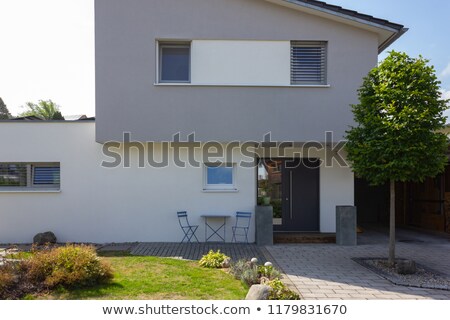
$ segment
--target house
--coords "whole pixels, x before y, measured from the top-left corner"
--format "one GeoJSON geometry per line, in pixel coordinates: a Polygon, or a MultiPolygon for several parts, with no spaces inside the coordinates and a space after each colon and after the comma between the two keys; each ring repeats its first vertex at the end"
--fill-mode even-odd
{"type": "MultiPolygon", "coordinates": [[[[0,141],[0,177],[7,176],[0,181],[0,242],[30,242],[35,233],[49,230],[54,231],[60,241],[116,242],[133,241],[181,241],[182,237],[175,212],[187,209],[191,223],[200,225],[198,235],[201,241],[205,230],[202,214],[232,214],[237,211],[255,212],[259,186],[267,176],[258,172],[258,163],[278,163],[277,192],[272,193],[282,214],[276,224],[276,231],[335,232],[335,206],[354,204],[354,176],[345,159],[340,143],[353,118],[349,105],[357,102],[357,90],[368,71],[377,64],[378,55],[407,30],[401,25],[314,0],[188,0],[178,1],[156,0],[95,0],[96,76],[96,121],[13,121],[0,123],[0,135],[9,137],[0,141]]],[[[227,241],[231,240],[232,217],[226,223],[227,241]]],[[[250,241],[254,239],[255,227],[252,219],[250,241]]]]}

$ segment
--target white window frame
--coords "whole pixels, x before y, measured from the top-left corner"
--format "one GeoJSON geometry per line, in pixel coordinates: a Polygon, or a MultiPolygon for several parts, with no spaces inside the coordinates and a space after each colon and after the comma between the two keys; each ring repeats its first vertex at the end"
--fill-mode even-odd
{"type": "Polygon", "coordinates": [[[36,191],[60,191],[61,185],[61,167],[59,162],[1,162],[0,164],[17,165],[22,165],[26,166],[26,186],[0,186],[0,192],[7,191],[5,192],[12,191],[25,191],[29,192],[36,191]],[[60,173],[60,179],[59,184],[34,184],[34,169],[37,167],[59,167],[60,173]]]}
{"type": "Polygon", "coordinates": [[[236,180],[237,172],[237,168],[235,163],[204,163],[203,168],[203,190],[206,191],[237,191],[237,185],[236,180]],[[222,167],[231,167],[232,171],[232,184],[208,184],[208,167],[213,167],[211,166],[222,167]]]}
{"type": "Polygon", "coordinates": [[[157,40],[157,52],[156,59],[157,57],[156,65],[157,75],[156,79],[158,84],[191,84],[191,74],[192,56],[192,52],[191,41],[171,41],[157,40]],[[167,47],[178,48],[189,48],[189,69],[188,71],[189,75],[188,80],[176,80],[170,81],[166,80],[162,80],[162,55],[163,57],[162,50],[167,47]]]}
{"type": "Polygon", "coordinates": [[[291,82],[291,86],[311,86],[315,85],[322,86],[326,86],[328,81],[327,79],[328,65],[328,41],[291,41],[290,63],[291,69],[291,76],[290,74],[291,82]],[[312,48],[318,47],[322,48],[323,52],[322,57],[322,63],[323,63],[321,71],[321,81],[313,81],[301,80],[295,79],[294,70],[294,62],[293,51],[295,47],[305,47],[303,48],[314,47],[312,48]]]}

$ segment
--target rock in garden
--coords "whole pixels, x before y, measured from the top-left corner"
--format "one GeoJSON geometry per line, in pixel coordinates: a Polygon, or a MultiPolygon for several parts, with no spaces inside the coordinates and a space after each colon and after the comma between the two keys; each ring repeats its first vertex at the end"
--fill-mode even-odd
{"type": "Polygon", "coordinates": [[[221,267],[224,268],[229,268],[231,263],[231,258],[227,257],[227,259],[226,257],[222,263],[221,262],[221,267]]]}
{"type": "Polygon", "coordinates": [[[39,245],[44,245],[48,243],[52,244],[56,243],[57,239],[54,233],[49,231],[48,232],[40,233],[36,234],[33,239],[33,243],[39,245]]]}
{"type": "Polygon", "coordinates": [[[412,274],[416,273],[416,265],[414,261],[412,260],[398,260],[396,264],[396,270],[398,274],[404,274],[404,275],[408,274],[412,274]]]}
{"type": "Polygon", "coordinates": [[[246,300],[267,300],[270,292],[270,287],[266,285],[252,285],[245,299],[246,300]]]}

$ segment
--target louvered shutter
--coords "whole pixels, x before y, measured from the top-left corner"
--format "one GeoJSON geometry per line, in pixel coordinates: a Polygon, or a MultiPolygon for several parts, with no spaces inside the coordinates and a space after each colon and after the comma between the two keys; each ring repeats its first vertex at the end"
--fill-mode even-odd
{"type": "Polygon", "coordinates": [[[291,85],[298,85],[319,84],[323,85],[326,84],[326,42],[305,42],[293,41],[291,44],[291,85]]]}

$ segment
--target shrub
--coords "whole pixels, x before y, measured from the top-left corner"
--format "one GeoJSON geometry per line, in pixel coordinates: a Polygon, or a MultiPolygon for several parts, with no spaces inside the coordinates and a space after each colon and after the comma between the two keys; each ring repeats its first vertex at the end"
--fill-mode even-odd
{"type": "Polygon", "coordinates": [[[245,260],[241,260],[243,259],[239,260],[235,263],[231,264],[230,272],[235,278],[236,279],[241,279],[241,277],[245,270],[251,268],[251,263],[245,260]]]}
{"type": "Polygon", "coordinates": [[[22,297],[24,293],[34,290],[34,287],[29,285],[24,280],[24,270],[23,263],[19,261],[19,262],[4,261],[4,264],[0,266],[0,300],[13,299],[17,299],[22,297]]]}
{"type": "Polygon", "coordinates": [[[27,279],[32,283],[42,283],[49,288],[53,288],[57,286],[61,286],[66,288],[92,286],[98,284],[107,282],[112,279],[112,272],[110,266],[99,259],[94,248],[90,246],[83,245],[79,246],[73,245],[67,245],[67,246],[35,252],[33,256],[24,262],[27,270],[27,279]]]}
{"type": "Polygon", "coordinates": [[[258,269],[258,273],[260,278],[262,277],[266,278],[270,280],[281,278],[281,272],[272,266],[259,266],[258,269]]]}
{"type": "Polygon", "coordinates": [[[284,283],[282,283],[280,279],[275,279],[266,283],[267,285],[271,287],[271,288],[268,299],[271,300],[300,300],[300,296],[296,293],[286,287],[284,283]]]}
{"type": "Polygon", "coordinates": [[[199,265],[206,268],[220,268],[222,267],[222,263],[227,259],[229,259],[229,257],[219,251],[215,252],[211,249],[207,254],[203,256],[199,262],[199,265]]]}
{"type": "Polygon", "coordinates": [[[260,278],[257,265],[247,261],[243,260],[239,260],[234,265],[233,263],[230,269],[230,272],[235,278],[240,280],[248,286],[250,286],[254,284],[259,284],[260,282],[260,278]]]}
{"type": "Polygon", "coordinates": [[[5,299],[6,295],[6,292],[12,287],[15,282],[15,278],[14,270],[8,265],[2,265],[0,268],[0,299],[5,299]]]}
{"type": "Polygon", "coordinates": [[[260,282],[260,280],[257,268],[258,267],[254,266],[248,269],[244,270],[244,271],[241,275],[240,280],[246,284],[246,285],[250,286],[254,284],[259,284],[260,282]]]}
{"type": "Polygon", "coordinates": [[[237,279],[239,279],[249,286],[261,283],[262,280],[266,281],[269,280],[277,279],[281,277],[281,272],[272,266],[258,266],[250,262],[244,260],[240,260],[231,266],[230,273],[237,279]]]}

